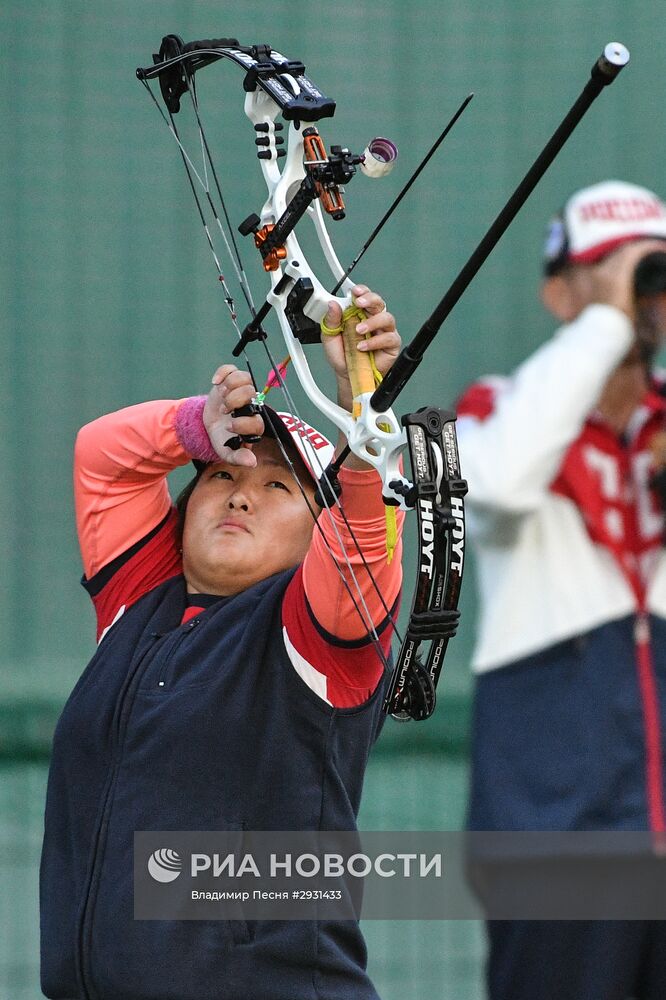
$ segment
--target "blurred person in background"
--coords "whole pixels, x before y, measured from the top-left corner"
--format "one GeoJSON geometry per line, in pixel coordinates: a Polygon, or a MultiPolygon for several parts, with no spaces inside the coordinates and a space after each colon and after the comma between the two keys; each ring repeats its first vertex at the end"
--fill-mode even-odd
{"type": "MultiPolygon", "coordinates": [[[[632,184],[610,180],[576,192],[549,226],[541,301],[561,325],[552,339],[535,351],[510,377],[484,377],[466,391],[459,404],[458,430],[462,470],[469,483],[469,525],[476,552],[480,607],[474,667],[476,673],[469,828],[473,830],[512,831],[665,830],[664,733],[666,729],[666,558],[664,554],[664,516],[659,486],[666,450],[664,381],[653,370],[653,360],[666,324],[666,207],[656,194],[632,184]],[[636,295],[640,273],[642,284],[653,295],[636,295]]],[[[490,921],[487,978],[491,1000],[655,1000],[666,996],[666,923],[632,921],[490,921]]]]}

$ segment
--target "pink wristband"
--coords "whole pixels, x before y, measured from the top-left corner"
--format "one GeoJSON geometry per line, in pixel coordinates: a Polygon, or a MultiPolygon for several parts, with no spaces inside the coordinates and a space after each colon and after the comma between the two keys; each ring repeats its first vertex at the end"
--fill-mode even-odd
{"type": "Polygon", "coordinates": [[[203,421],[203,412],[207,397],[203,395],[186,399],[177,410],[174,424],[177,437],[184,450],[190,454],[192,458],[205,462],[214,462],[221,460],[211,443],[203,421]]]}

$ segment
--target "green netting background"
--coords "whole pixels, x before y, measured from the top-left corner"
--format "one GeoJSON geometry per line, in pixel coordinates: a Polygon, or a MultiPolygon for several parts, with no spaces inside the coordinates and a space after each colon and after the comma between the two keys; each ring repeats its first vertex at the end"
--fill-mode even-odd
{"type": "MultiPolygon", "coordinates": [[[[406,339],[415,332],[582,86],[605,41],[620,39],[632,50],[633,64],[593,109],[451,318],[399,408],[450,402],[479,372],[506,371],[547,335],[552,326],[536,301],[540,250],[546,218],[575,187],[614,175],[663,190],[664,22],[660,5],[630,0],[585,4],[575,1],[516,0],[406,3],[402,0],[217,3],[206,1],[5,0],[0,11],[2,120],[0,405],[2,417],[0,731],[0,998],[38,1000],[37,874],[50,734],[59,710],[93,649],[93,615],[78,580],[80,570],[73,524],[70,479],[71,451],[77,427],[98,414],[147,398],[183,396],[204,390],[212,368],[227,358],[233,336],[173,143],[134,75],[135,66],[149,64],[163,34],[176,32],[186,39],[234,34],[246,42],[268,42],[288,56],[304,60],[313,79],[338,102],[338,113],[322,130],[326,138],[360,150],[373,135],[389,135],[400,147],[399,165],[385,182],[357,178],[348,190],[348,219],[335,228],[334,241],[343,262],[350,259],[464,95],[474,89],[475,101],[358,272],[387,296],[406,339]]],[[[462,632],[450,649],[437,717],[425,726],[388,725],[368,774],[362,820],[365,828],[456,828],[464,818],[470,653],[474,626],[473,575],[464,587],[462,632]]],[[[482,997],[483,934],[478,924],[368,924],[372,973],[385,1000],[439,996],[468,1000],[482,997]]],[[[252,166],[253,134],[243,115],[240,71],[219,63],[200,78],[199,92],[236,223],[264,201],[260,175],[252,166]]],[[[256,263],[249,257],[254,288],[264,288],[256,263]]]]}

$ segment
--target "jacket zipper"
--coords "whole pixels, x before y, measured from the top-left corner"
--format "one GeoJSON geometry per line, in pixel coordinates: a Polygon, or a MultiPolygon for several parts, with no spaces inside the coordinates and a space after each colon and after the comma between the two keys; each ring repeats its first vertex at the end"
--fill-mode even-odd
{"type": "Polygon", "coordinates": [[[157,686],[163,689],[166,685],[167,674],[168,668],[176,652],[180,646],[183,640],[200,622],[199,618],[195,617],[181,627],[168,653],[164,659],[158,677],[157,686]]]}

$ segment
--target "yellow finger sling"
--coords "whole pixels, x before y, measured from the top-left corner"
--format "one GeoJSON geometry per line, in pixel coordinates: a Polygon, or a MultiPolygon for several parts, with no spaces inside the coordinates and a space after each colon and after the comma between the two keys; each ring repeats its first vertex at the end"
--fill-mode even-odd
{"type": "MultiPolygon", "coordinates": [[[[323,334],[330,336],[342,335],[347,366],[354,400],[352,414],[355,420],[360,416],[361,408],[358,397],[366,393],[372,393],[382,380],[382,376],[375,363],[373,352],[362,352],[358,350],[358,342],[365,339],[356,332],[357,325],[367,318],[367,314],[356,305],[349,305],[342,314],[340,325],[334,328],[329,327],[323,319],[320,325],[323,334]]],[[[387,562],[391,562],[397,543],[397,530],[396,507],[385,505],[386,537],[387,562]]],[[[390,427],[386,424],[379,424],[380,429],[389,431],[390,427]]]]}

